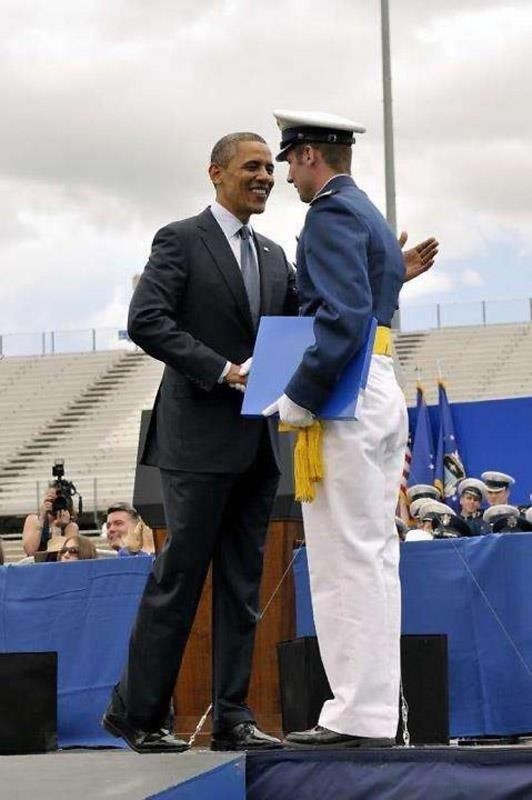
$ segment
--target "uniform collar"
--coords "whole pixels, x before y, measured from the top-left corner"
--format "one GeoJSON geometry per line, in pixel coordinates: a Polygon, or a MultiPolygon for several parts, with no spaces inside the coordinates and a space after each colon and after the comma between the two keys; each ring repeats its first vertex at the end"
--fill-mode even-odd
{"type": "Polygon", "coordinates": [[[355,183],[351,175],[342,173],[334,175],[317,191],[311,202],[312,203],[319,197],[324,194],[328,194],[338,190],[346,186],[354,186],[355,183]]]}

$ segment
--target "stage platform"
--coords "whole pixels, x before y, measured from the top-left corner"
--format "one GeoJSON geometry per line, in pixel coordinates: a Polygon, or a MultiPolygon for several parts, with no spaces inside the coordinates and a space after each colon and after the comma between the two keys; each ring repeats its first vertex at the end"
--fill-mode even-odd
{"type": "Polygon", "coordinates": [[[12,800],[55,800],[63,796],[91,800],[276,800],[532,800],[532,746],[528,743],[509,747],[491,746],[465,747],[420,747],[365,751],[347,750],[323,751],[311,750],[285,750],[251,754],[220,754],[197,748],[183,754],[167,755],[141,755],[121,750],[65,750],[45,755],[0,756],[0,797],[12,800]]]}
{"type": "Polygon", "coordinates": [[[532,800],[532,747],[516,745],[508,748],[491,746],[461,747],[456,746],[397,748],[361,751],[351,750],[335,751],[287,750],[246,756],[246,800],[361,800],[532,800]]]}
{"type": "Polygon", "coordinates": [[[245,800],[245,754],[213,753],[207,750],[192,750],[182,754],[162,755],[156,754],[142,755],[118,749],[92,750],[71,749],[40,755],[0,756],[0,799],[5,800],[60,800],[64,798],[78,798],[84,800],[172,800],[245,800]]]}

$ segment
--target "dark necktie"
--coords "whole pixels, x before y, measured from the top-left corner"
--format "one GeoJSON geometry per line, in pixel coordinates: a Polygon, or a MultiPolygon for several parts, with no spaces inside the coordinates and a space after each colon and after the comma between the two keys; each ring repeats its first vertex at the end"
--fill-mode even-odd
{"type": "Polygon", "coordinates": [[[239,231],[241,239],[241,271],[248,298],[254,328],[256,329],[258,324],[260,313],[260,280],[258,267],[254,249],[251,242],[251,230],[246,226],[242,226],[239,231]]]}

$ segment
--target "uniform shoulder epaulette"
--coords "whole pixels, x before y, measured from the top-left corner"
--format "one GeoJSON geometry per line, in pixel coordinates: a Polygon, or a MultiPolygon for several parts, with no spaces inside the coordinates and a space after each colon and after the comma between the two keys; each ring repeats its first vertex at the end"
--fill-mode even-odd
{"type": "Polygon", "coordinates": [[[309,205],[313,205],[317,200],[335,195],[340,190],[336,189],[333,189],[326,191],[318,195],[312,199],[309,205]]]}

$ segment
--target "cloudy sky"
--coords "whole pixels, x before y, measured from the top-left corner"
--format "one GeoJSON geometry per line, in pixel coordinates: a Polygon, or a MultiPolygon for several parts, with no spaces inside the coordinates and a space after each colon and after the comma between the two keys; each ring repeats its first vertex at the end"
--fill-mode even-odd
{"type": "MultiPolygon", "coordinates": [[[[384,184],[379,0],[149,0],[2,0],[2,31],[0,43],[0,93],[2,97],[0,164],[0,265],[0,333],[93,327],[124,327],[133,274],[144,266],[154,231],[168,221],[197,213],[211,201],[207,170],[210,147],[224,132],[255,129],[276,148],[279,138],[270,110],[274,108],[321,109],[349,116],[368,128],[355,147],[354,178],[384,210],[384,184]]],[[[437,269],[404,289],[404,315],[409,324],[423,313],[412,306],[501,298],[532,298],[532,105],[530,101],[532,0],[390,0],[398,224],[409,231],[411,242],[435,234],[442,244],[437,269]]],[[[258,230],[282,243],[291,258],[306,209],[285,181],[285,167],[280,165],[267,212],[253,223],[258,230]]]]}

